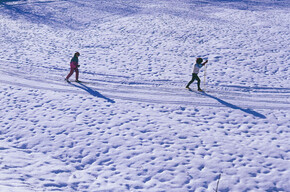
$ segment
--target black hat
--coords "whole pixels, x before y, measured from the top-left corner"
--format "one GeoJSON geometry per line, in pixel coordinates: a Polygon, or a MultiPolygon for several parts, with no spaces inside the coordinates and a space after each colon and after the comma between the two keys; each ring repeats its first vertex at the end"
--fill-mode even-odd
{"type": "Polygon", "coordinates": [[[196,61],[198,63],[202,63],[203,61],[203,59],[201,58],[197,58],[196,61]]]}

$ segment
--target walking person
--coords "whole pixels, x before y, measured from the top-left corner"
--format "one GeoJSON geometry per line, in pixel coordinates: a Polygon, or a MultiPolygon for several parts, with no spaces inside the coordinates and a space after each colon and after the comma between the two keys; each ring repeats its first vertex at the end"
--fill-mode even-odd
{"type": "Polygon", "coordinates": [[[203,63],[202,64],[203,60],[202,58],[197,58],[196,60],[196,64],[194,65],[193,74],[192,72],[192,77],[191,81],[187,84],[186,88],[189,89],[190,89],[189,87],[196,79],[197,81],[198,91],[203,91],[200,87],[200,81],[201,83],[199,76],[198,78],[198,74],[200,69],[201,68],[209,61],[207,60],[203,63]]]}
{"type": "Polygon", "coordinates": [[[78,63],[78,58],[80,55],[80,53],[78,52],[76,52],[71,60],[70,65],[70,72],[65,79],[67,81],[69,81],[69,79],[74,72],[76,73],[76,82],[79,82],[79,72],[78,68],[80,65],[78,63]]]}

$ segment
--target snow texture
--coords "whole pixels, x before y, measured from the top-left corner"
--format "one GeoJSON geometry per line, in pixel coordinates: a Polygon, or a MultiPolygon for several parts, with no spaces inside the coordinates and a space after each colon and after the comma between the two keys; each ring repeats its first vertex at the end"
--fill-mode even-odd
{"type": "Polygon", "coordinates": [[[240,192],[252,191],[257,192],[290,191],[290,144],[289,140],[290,116],[289,58],[290,32],[290,6],[288,0],[151,0],[129,1],[113,0],[61,1],[32,0],[10,1],[0,1],[0,158],[0,192],[54,191],[111,192],[119,191],[170,192],[201,191],[240,192]],[[191,85],[192,91],[184,89],[190,79],[194,62],[198,56],[208,60],[205,78],[204,67],[199,74],[205,93],[197,92],[196,81],[191,85]],[[81,83],[74,82],[74,74],[69,84],[64,79],[69,72],[69,62],[75,51],[82,53],[79,58],[81,83]]]}

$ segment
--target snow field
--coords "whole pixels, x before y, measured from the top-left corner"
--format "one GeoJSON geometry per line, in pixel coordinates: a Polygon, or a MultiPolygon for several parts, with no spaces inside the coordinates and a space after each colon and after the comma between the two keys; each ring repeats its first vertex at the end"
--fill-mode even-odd
{"type": "MultiPolygon", "coordinates": [[[[220,176],[219,191],[289,191],[289,71],[289,7],[258,3],[251,7],[242,2],[188,1],[167,1],[153,2],[91,1],[81,2],[51,1],[15,1],[0,4],[0,85],[0,126],[0,191],[179,191],[214,191],[220,176]],[[189,92],[183,88],[190,79],[193,62],[197,56],[209,59],[207,85],[208,93],[189,92]],[[80,51],[80,78],[84,83],[67,83],[62,81],[69,71],[69,59],[75,51],[80,51]]],[[[203,71],[199,74],[203,81],[203,71]]]]}
{"type": "MultiPolygon", "coordinates": [[[[42,94],[41,91],[18,88],[21,93],[10,95],[10,99],[0,102],[8,104],[4,107],[8,112],[12,107],[16,121],[2,120],[6,123],[2,133],[8,138],[4,140],[9,148],[1,149],[5,151],[10,148],[14,149],[14,156],[6,155],[1,159],[5,169],[16,170],[21,168],[21,172],[15,174],[14,180],[30,182],[39,187],[57,187],[65,190],[68,186],[72,190],[83,190],[94,191],[96,187],[113,190],[175,190],[202,190],[215,187],[217,174],[222,173],[224,190],[233,183],[233,190],[242,191],[256,187],[258,191],[268,190],[264,185],[260,186],[266,180],[273,180],[272,175],[278,174],[279,179],[275,180],[277,186],[287,187],[287,181],[280,178],[287,178],[287,165],[283,165],[283,159],[287,157],[287,143],[279,142],[287,139],[282,133],[288,133],[287,127],[283,126],[277,127],[274,116],[272,121],[257,118],[253,119],[234,110],[228,109],[218,112],[206,107],[202,109],[187,107],[171,107],[155,104],[124,102],[120,101],[113,104],[98,101],[96,97],[71,96],[64,93],[53,96],[49,90],[42,94]],[[79,103],[79,108],[70,109],[73,103],[79,103]],[[192,117],[200,121],[192,124],[192,117]],[[88,107],[90,103],[94,103],[94,107],[88,107]],[[265,127],[272,127],[265,132],[265,127]],[[87,183],[92,182],[91,189],[87,183]],[[15,153],[16,148],[21,153],[15,153]],[[27,96],[31,97],[27,103],[27,96]],[[38,105],[41,100],[42,106],[38,105]]],[[[282,113],[278,115],[289,118],[288,114],[282,113]]]]}

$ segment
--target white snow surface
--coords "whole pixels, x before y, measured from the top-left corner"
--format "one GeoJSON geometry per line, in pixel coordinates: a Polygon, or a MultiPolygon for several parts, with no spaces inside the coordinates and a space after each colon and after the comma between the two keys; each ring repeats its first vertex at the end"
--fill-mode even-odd
{"type": "Polygon", "coordinates": [[[290,6],[288,0],[233,0],[142,0],[138,1],[104,0],[69,1],[63,0],[39,0],[13,1],[0,1],[0,183],[0,192],[66,191],[98,192],[105,191],[184,192],[188,191],[255,192],[290,191],[290,120],[289,52],[290,42],[290,6]],[[205,93],[196,92],[196,81],[191,85],[192,91],[185,90],[186,83],[190,80],[194,62],[198,56],[209,60],[204,78],[204,67],[199,74],[205,93]],[[69,62],[75,51],[80,51],[80,83],[63,81],[69,70],[69,62]]]}

